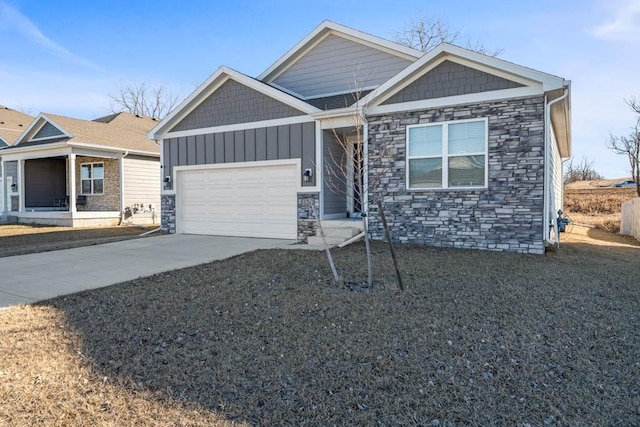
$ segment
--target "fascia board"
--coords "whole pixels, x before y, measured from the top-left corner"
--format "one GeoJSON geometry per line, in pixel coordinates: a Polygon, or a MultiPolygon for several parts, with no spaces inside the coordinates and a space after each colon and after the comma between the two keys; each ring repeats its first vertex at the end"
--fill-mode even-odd
{"type": "MultiPolygon", "coordinates": [[[[16,146],[28,139],[38,131],[48,122],[54,126],[61,132],[63,137],[73,138],[73,134],[64,129],[61,125],[57,124],[54,120],[50,118],[44,113],[39,113],[32,121],[25,131],[19,136],[14,145],[16,146]]],[[[57,135],[51,138],[58,138],[61,136],[57,135]]],[[[42,138],[42,140],[49,139],[49,138],[42,138]]]]}
{"type": "Polygon", "coordinates": [[[168,127],[175,123],[181,117],[189,113],[192,109],[183,114],[189,105],[199,98],[199,96],[213,85],[225,72],[226,67],[221,66],[204,81],[159,123],[147,134],[147,139],[158,139],[156,136],[164,131],[168,127]]]}
{"type": "Polygon", "coordinates": [[[428,67],[432,68],[446,59],[461,63],[471,67],[475,67],[484,71],[528,85],[534,86],[541,85],[544,91],[562,88],[567,82],[562,78],[525,67],[449,44],[442,43],[427,53],[421,58],[397,74],[361,100],[362,106],[371,103],[375,106],[394,94],[392,90],[401,86],[403,82],[408,81],[419,71],[428,67]]]}
{"type": "Polygon", "coordinates": [[[69,148],[69,144],[66,142],[60,142],[56,143],[39,145],[18,147],[16,146],[2,150],[3,160],[7,161],[18,160],[22,159],[30,153],[38,152],[42,152],[45,157],[51,155],[61,155],[68,154],[69,148]]]}
{"type": "Polygon", "coordinates": [[[91,149],[97,152],[103,151],[113,153],[126,153],[134,155],[139,155],[153,157],[160,157],[160,152],[152,152],[140,150],[135,150],[118,147],[98,145],[87,143],[72,142],[68,144],[70,147],[75,148],[91,149]]]}
{"type": "Polygon", "coordinates": [[[175,109],[164,119],[147,134],[147,138],[158,140],[170,128],[196,108],[199,104],[210,95],[228,79],[232,79],[242,84],[263,94],[286,104],[307,114],[311,114],[322,110],[320,110],[305,102],[266,84],[256,80],[225,66],[222,66],[204,82],[175,109]]]}

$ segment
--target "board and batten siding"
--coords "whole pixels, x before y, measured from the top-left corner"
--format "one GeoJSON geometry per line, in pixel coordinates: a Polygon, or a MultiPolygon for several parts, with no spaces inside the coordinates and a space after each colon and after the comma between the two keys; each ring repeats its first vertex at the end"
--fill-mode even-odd
{"type": "MultiPolygon", "coordinates": [[[[197,135],[164,139],[162,143],[163,157],[163,164],[162,175],[173,177],[173,167],[178,166],[191,166],[195,165],[289,159],[301,159],[301,172],[308,168],[314,170],[317,162],[315,158],[316,152],[315,121],[293,124],[197,135]]],[[[300,177],[302,186],[315,186],[315,174],[309,182],[302,182],[302,173],[300,177]]],[[[165,189],[173,189],[173,181],[165,185],[165,189]]]]}
{"type": "Polygon", "coordinates": [[[336,35],[330,34],[300,58],[290,67],[274,79],[272,83],[304,97],[317,97],[329,94],[352,92],[356,83],[360,87],[373,87],[381,84],[411,64],[411,61],[374,48],[336,35]]]}
{"type": "Polygon", "coordinates": [[[150,159],[142,157],[128,156],[123,159],[124,175],[124,207],[130,207],[136,204],[143,204],[147,207],[152,204],[155,208],[157,213],[160,211],[160,192],[161,186],[160,181],[160,162],[156,159],[150,159]]]}

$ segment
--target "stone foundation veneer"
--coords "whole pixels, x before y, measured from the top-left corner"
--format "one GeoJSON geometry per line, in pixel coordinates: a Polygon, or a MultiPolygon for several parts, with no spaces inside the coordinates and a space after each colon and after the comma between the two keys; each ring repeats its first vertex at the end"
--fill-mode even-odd
{"type": "Polygon", "coordinates": [[[407,243],[419,243],[442,247],[485,249],[512,252],[541,254],[545,250],[543,238],[544,138],[544,97],[531,97],[414,112],[407,112],[368,117],[370,174],[383,177],[377,187],[368,190],[372,208],[369,217],[369,227],[372,239],[384,240],[384,233],[375,202],[378,198],[382,200],[393,241],[407,243]],[[406,125],[421,124],[488,117],[488,188],[473,190],[449,190],[409,191],[406,187],[406,125]]]}
{"type": "MultiPolygon", "coordinates": [[[[297,201],[298,225],[298,241],[307,242],[307,237],[316,235],[316,222],[313,213],[312,205],[315,204],[317,210],[319,207],[319,193],[299,193],[297,201]]],[[[161,228],[165,231],[171,233],[176,233],[176,227],[175,200],[175,195],[161,195],[161,228]]]]}
{"type": "Polygon", "coordinates": [[[176,233],[176,224],[175,201],[175,195],[161,195],[161,227],[163,231],[170,233],[176,233]]]}
{"type": "Polygon", "coordinates": [[[316,212],[319,212],[320,207],[319,204],[319,193],[298,193],[298,240],[301,242],[307,242],[308,237],[316,235],[317,223],[312,206],[316,206],[316,212]]]}

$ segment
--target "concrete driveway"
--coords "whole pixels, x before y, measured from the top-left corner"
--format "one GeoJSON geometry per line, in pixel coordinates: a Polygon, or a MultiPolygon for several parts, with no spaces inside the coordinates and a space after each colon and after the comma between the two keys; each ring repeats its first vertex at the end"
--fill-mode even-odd
{"type": "Polygon", "coordinates": [[[154,274],[222,259],[258,249],[285,247],[296,242],[287,240],[226,237],[174,234],[41,253],[0,258],[0,307],[33,302],[75,292],[102,287],[154,274]]]}

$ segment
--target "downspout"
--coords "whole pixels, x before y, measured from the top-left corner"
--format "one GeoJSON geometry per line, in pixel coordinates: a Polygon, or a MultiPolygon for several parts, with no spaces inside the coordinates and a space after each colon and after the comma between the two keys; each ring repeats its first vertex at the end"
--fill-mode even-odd
{"type": "MultiPolygon", "coordinates": [[[[550,239],[548,216],[550,213],[550,177],[549,164],[551,149],[551,119],[550,114],[552,105],[567,98],[569,93],[566,87],[563,90],[563,95],[547,103],[547,97],[545,94],[545,139],[544,162],[544,188],[543,195],[544,199],[543,206],[543,227],[545,246],[557,244],[559,246],[558,230],[554,212],[551,219],[554,229],[555,240],[550,239]]],[[[555,200],[554,202],[554,210],[555,208],[555,200]]]]}
{"type": "Polygon", "coordinates": [[[128,150],[125,150],[120,159],[120,204],[121,214],[119,226],[123,224],[125,220],[124,215],[125,217],[125,213],[124,200],[125,202],[124,193],[124,159],[128,154],[128,150]]]}

